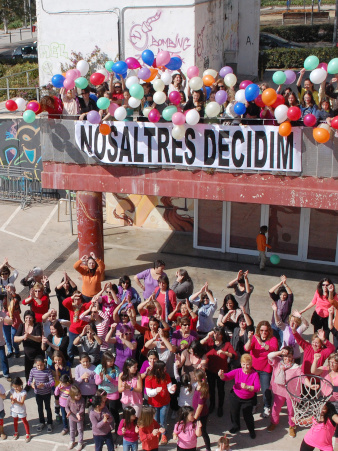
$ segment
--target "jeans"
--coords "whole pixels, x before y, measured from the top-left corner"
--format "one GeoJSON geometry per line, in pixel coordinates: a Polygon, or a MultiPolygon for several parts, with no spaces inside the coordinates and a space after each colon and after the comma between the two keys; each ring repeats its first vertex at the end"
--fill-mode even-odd
{"type": "Polygon", "coordinates": [[[160,425],[162,427],[165,429],[164,435],[166,435],[167,416],[168,416],[169,408],[170,404],[164,406],[155,408],[156,413],[155,414],[155,419],[160,425]]]}
{"type": "Polygon", "coordinates": [[[137,451],[138,449],[138,441],[132,442],[126,441],[123,437],[123,451],[137,451]]]}
{"type": "Polygon", "coordinates": [[[16,329],[13,327],[9,325],[3,325],[3,330],[7,347],[8,353],[13,353],[13,347],[16,354],[20,353],[19,352],[19,344],[14,342],[14,337],[16,333],[16,329]]]}
{"type": "Polygon", "coordinates": [[[80,335],[69,331],[69,342],[67,350],[67,353],[69,357],[69,361],[71,362],[72,365],[74,358],[74,346],[73,344],[74,340],[80,335]]]}
{"type": "Polygon", "coordinates": [[[65,407],[61,406],[60,406],[62,417],[63,429],[68,429],[68,424],[67,415],[65,407]]]}
{"type": "Polygon", "coordinates": [[[278,341],[280,347],[283,341],[283,331],[276,326],[276,324],[271,324],[271,327],[273,331],[273,334],[278,341]]]}
{"type": "Polygon", "coordinates": [[[259,375],[260,382],[262,394],[263,394],[263,399],[264,407],[271,408],[272,396],[270,388],[270,382],[272,374],[273,373],[268,373],[264,371],[256,371],[259,375]]]}
{"type": "Polygon", "coordinates": [[[6,346],[0,346],[0,359],[2,367],[3,375],[5,377],[9,376],[9,371],[8,360],[6,356],[5,347],[6,346]]]}
{"type": "Polygon", "coordinates": [[[95,451],[102,451],[104,443],[106,443],[106,444],[108,451],[112,451],[114,450],[114,446],[112,434],[110,431],[107,435],[95,435],[93,436],[95,445],[95,451]]]}
{"type": "Polygon", "coordinates": [[[45,395],[36,394],[36,401],[38,409],[39,418],[39,422],[43,424],[45,424],[45,420],[43,408],[43,404],[44,404],[47,415],[47,424],[52,425],[53,422],[52,417],[52,413],[50,403],[51,405],[51,394],[43,394],[45,395]]]}

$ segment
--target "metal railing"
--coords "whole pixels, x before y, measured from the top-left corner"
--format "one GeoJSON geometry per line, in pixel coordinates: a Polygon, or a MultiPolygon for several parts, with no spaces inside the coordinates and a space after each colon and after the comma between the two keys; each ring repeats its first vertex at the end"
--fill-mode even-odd
{"type": "Polygon", "coordinates": [[[26,86],[28,87],[10,87],[10,84],[9,79],[24,74],[26,74],[27,85],[29,85],[29,76],[31,72],[37,72],[38,74],[38,68],[34,68],[36,69],[32,69],[13,74],[3,77],[0,78],[0,82],[1,84],[1,80],[6,80],[6,87],[0,87],[0,91],[4,91],[3,90],[7,91],[7,100],[11,99],[10,98],[10,90],[32,90],[36,91],[37,101],[39,101],[40,95],[39,87],[33,86],[35,87],[26,86]]]}

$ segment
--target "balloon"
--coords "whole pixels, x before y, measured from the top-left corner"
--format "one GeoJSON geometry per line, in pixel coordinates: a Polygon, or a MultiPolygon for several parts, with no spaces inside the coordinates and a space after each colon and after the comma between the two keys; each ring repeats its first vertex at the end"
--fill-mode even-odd
{"type": "Polygon", "coordinates": [[[197,66],[190,66],[187,70],[187,75],[189,79],[196,77],[200,76],[199,75],[199,70],[197,66]]]}
{"type": "Polygon", "coordinates": [[[202,78],[198,77],[194,77],[190,79],[189,84],[190,88],[193,90],[197,91],[203,88],[203,82],[202,78]]]}
{"type": "Polygon", "coordinates": [[[8,100],[7,100],[5,105],[7,110],[10,111],[16,111],[18,109],[18,105],[17,104],[14,100],[10,99],[8,100]]]}
{"type": "Polygon", "coordinates": [[[212,86],[213,83],[215,83],[215,78],[213,76],[209,75],[205,75],[202,80],[204,85],[210,87],[208,86],[212,86]]]}
{"type": "Polygon", "coordinates": [[[101,117],[98,111],[92,110],[87,113],[87,119],[90,123],[95,124],[99,124],[101,121],[101,117]]]}
{"type": "Polygon", "coordinates": [[[75,87],[75,83],[74,79],[70,78],[66,78],[64,81],[63,85],[66,90],[70,90],[74,88],[75,87]]]}
{"type": "Polygon", "coordinates": [[[240,89],[244,89],[251,84],[253,83],[249,80],[245,80],[241,82],[239,86],[240,89]]]}
{"type": "Polygon", "coordinates": [[[207,75],[211,75],[212,77],[216,79],[217,75],[217,71],[213,69],[208,69],[203,72],[203,77],[207,75]]]}
{"type": "Polygon", "coordinates": [[[221,69],[219,73],[220,77],[224,78],[227,74],[233,73],[233,69],[229,66],[226,66],[222,68],[221,69]]]}
{"type": "Polygon", "coordinates": [[[145,107],[143,110],[143,115],[146,117],[148,117],[149,113],[152,109],[152,107],[145,107]]]}
{"type": "Polygon", "coordinates": [[[130,76],[132,77],[128,77],[126,81],[126,85],[127,89],[130,89],[131,86],[135,84],[139,84],[139,78],[136,76],[130,76]]]}
{"type": "Polygon", "coordinates": [[[169,99],[172,104],[177,105],[181,102],[181,96],[179,92],[177,91],[172,91],[169,95],[169,99]]]}
{"type": "Polygon", "coordinates": [[[186,123],[190,125],[194,125],[198,124],[199,120],[200,120],[200,116],[197,110],[195,109],[193,109],[188,111],[185,117],[186,121],[186,123]]]}
{"type": "Polygon", "coordinates": [[[326,79],[327,75],[327,73],[325,69],[321,68],[317,68],[311,72],[309,77],[312,83],[316,84],[320,84],[326,79]]]}
{"type": "Polygon", "coordinates": [[[158,91],[154,93],[153,98],[154,103],[156,103],[158,105],[162,105],[166,100],[166,94],[162,91],[158,91]]]}
{"type": "Polygon", "coordinates": [[[36,117],[35,112],[31,110],[26,110],[23,114],[23,120],[27,123],[31,123],[35,121],[36,117]]]}
{"type": "Polygon", "coordinates": [[[296,121],[300,119],[302,114],[300,108],[295,106],[289,108],[287,114],[288,118],[292,121],[296,121]]]}
{"type": "Polygon", "coordinates": [[[245,89],[241,89],[237,91],[235,95],[235,99],[236,101],[241,103],[245,103],[246,99],[245,94],[245,89]]]}
{"type": "Polygon", "coordinates": [[[148,116],[148,120],[153,123],[157,123],[160,119],[161,116],[158,110],[154,108],[149,112],[148,116]]]}
{"type": "Polygon", "coordinates": [[[277,100],[270,106],[274,109],[278,107],[279,105],[283,105],[285,104],[285,100],[283,96],[281,94],[277,94],[277,100]]]}
{"type": "Polygon", "coordinates": [[[141,100],[144,96],[144,88],[139,84],[134,84],[130,86],[129,91],[129,92],[131,96],[141,100]]]}
{"type": "Polygon", "coordinates": [[[108,111],[111,116],[114,116],[115,112],[118,107],[118,104],[114,103],[110,103],[109,108],[108,106],[108,111]]]}
{"type": "Polygon", "coordinates": [[[81,72],[79,70],[75,69],[71,69],[66,72],[66,78],[71,78],[69,79],[75,80],[75,79],[80,77],[81,76],[81,72]]]}
{"type": "Polygon", "coordinates": [[[122,121],[126,118],[127,114],[126,110],[123,106],[119,107],[115,110],[114,115],[115,119],[119,121],[122,121]]]}
{"type": "MultiPolygon", "coordinates": [[[[331,123],[331,127],[335,129],[336,130],[338,130],[338,116],[336,116],[332,119],[331,123]]],[[[16,103],[18,100],[17,98],[17,100],[16,103]]]]}
{"type": "Polygon", "coordinates": [[[258,96],[260,92],[259,86],[255,84],[251,83],[253,84],[249,84],[245,89],[245,99],[249,102],[255,100],[258,96]]]}
{"type": "Polygon", "coordinates": [[[75,86],[80,89],[85,89],[88,85],[88,80],[84,77],[80,77],[75,80],[75,86]]]}
{"type": "Polygon", "coordinates": [[[274,114],[276,119],[278,123],[281,123],[287,120],[288,116],[287,118],[288,106],[286,105],[280,105],[275,109],[274,114]]]}
{"type": "Polygon", "coordinates": [[[291,122],[286,121],[286,122],[281,123],[279,127],[279,134],[284,137],[286,137],[290,135],[292,131],[292,127],[290,123],[291,122]]]}
{"type": "Polygon", "coordinates": [[[155,59],[154,54],[151,50],[148,49],[143,51],[141,56],[144,63],[150,66],[153,64],[154,60],[155,59]]]}
{"type": "Polygon", "coordinates": [[[104,110],[108,108],[110,104],[110,102],[109,98],[105,97],[100,97],[97,101],[97,106],[99,109],[104,110]]]}
{"type": "Polygon", "coordinates": [[[111,127],[107,124],[100,124],[99,128],[99,132],[103,135],[109,135],[111,132],[111,127]]]}
{"type": "Polygon", "coordinates": [[[96,72],[99,73],[103,74],[105,78],[104,80],[106,83],[109,79],[109,72],[105,69],[101,69],[96,72]]]}
{"type": "Polygon", "coordinates": [[[182,61],[181,58],[177,57],[172,57],[169,62],[165,66],[170,70],[176,70],[180,69],[182,65],[182,61]]]}
{"type": "Polygon", "coordinates": [[[128,105],[132,108],[138,108],[140,106],[141,102],[141,100],[137,98],[133,97],[130,97],[128,101],[128,105]]]}
{"type": "Polygon", "coordinates": [[[335,58],[331,60],[330,61],[327,68],[327,72],[330,74],[337,74],[338,72],[338,58],[335,58]]]}
{"type": "Polygon", "coordinates": [[[286,77],[285,83],[289,85],[294,83],[296,80],[296,73],[294,71],[290,70],[285,70],[284,73],[286,77]]]}
{"type": "Polygon", "coordinates": [[[81,60],[77,63],[76,67],[80,72],[81,76],[85,76],[88,73],[89,69],[89,65],[87,61],[81,60]]]}
{"type": "Polygon", "coordinates": [[[221,107],[217,102],[213,101],[211,102],[210,102],[206,105],[205,110],[206,115],[211,118],[214,117],[215,117],[220,113],[221,107]]]}
{"type": "Polygon", "coordinates": [[[279,264],[280,262],[280,257],[278,255],[274,254],[270,256],[270,262],[275,265],[279,264]]]}
{"type": "Polygon", "coordinates": [[[210,96],[211,92],[212,91],[210,87],[206,86],[205,88],[206,94],[206,99],[208,100],[210,96]]]}
{"type": "Polygon", "coordinates": [[[155,91],[163,91],[165,87],[165,86],[164,82],[160,79],[155,79],[153,83],[153,87],[155,91]]]}
{"type": "Polygon", "coordinates": [[[128,69],[136,69],[142,66],[140,65],[139,61],[136,58],[132,57],[130,57],[125,60],[126,65],[127,63],[128,69]]]}
{"type": "Polygon", "coordinates": [[[330,125],[326,123],[321,123],[318,127],[322,129],[324,129],[328,131],[330,134],[331,129],[330,125]]]}
{"type": "Polygon", "coordinates": [[[237,81],[237,77],[232,73],[228,73],[224,78],[224,80],[225,84],[229,87],[233,87],[236,83],[237,81]]]}
{"type": "Polygon", "coordinates": [[[105,76],[103,74],[99,73],[93,73],[90,77],[90,82],[95,86],[97,86],[103,83],[104,81],[105,76]]]}
{"type": "Polygon", "coordinates": [[[272,78],[274,83],[278,85],[284,84],[286,81],[286,76],[285,72],[281,71],[276,71],[273,75],[273,77],[272,78]]]}
{"type": "Polygon", "coordinates": [[[127,72],[128,68],[128,65],[123,61],[117,61],[113,66],[113,71],[117,74],[121,75],[127,72]]]}
{"type": "Polygon", "coordinates": [[[313,55],[311,55],[307,57],[304,62],[304,68],[307,70],[311,71],[315,69],[316,69],[319,64],[319,60],[317,56],[313,55]]]}
{"type": "Polygon", "coordinates": [[[65,78],[64,76],[60,74],[57,74],[53,76],[51,81],[54,87],[58,88],[62,88],[65,78]]]}
{"type": "Polygon", "coordinates": [[[26,108],[27,110],[31,110],[36,113],[37,112],[38,112],[40,108],[40,104],[36,101],[35,100],[31,101],[27,104],[26,108]]]}
{"type": "Polygon", "coordinates": [[[112,61],[107,61],[105,65],[105,69],[109,72],[113,72],[113,70],[114,62],[112,61]]]}
{"type": "Polygon", "coordinates": [[[262,94],[262,100],[265,105],[270,106],[277,100],[277,94],[275,90],[271,88],[267,88],[269,89],[265,89],[262,94]]]}
{"type": "Polygon", "coordinates": [[[326,143],[330,138],[330,133],[325,129],[317,127],[313,129],[313,136],[316,142],[321,143],[326,143]]]}
{"type": "Polygon", "coordinates": [[[145,81],[146,83],[147,81],[147,83],[151,81],[156,77],[158,73],[158,69],[150,68],[150,75],[145,81]]]}
{"type": "Polygon", "coordinates": [[[308,114],[304,116],[303,121],[304,125],[310,127],[312,127],[316,125],[317,120],[315,115],[311,114],[308,114]]]}
{"type": "Polygon", "coordinates": [[[169,85],[170,84],[172,80],[172,76],[171,76],[170,72],[167,71],[163,73],[162,72],[161,79],[165,85],[169,85]]]}
{"type": "Polygon", "coordinates": [[[26,107],[26,103],[27,103],[25,99],[18,97],[20,98],[16,98],[15,101],[17,105],[18,109],[18,111],[24,111],[26,107]]]}
{"type": "Polygon", "coordinates": [[[318,68],[322,68],[323,69],[327,72],[328,68],[328,64],[324,62],[320,63],[318,66],[318,68]]]}
{"type": "Polygon", "coordinates": [[[177,125],[173,127],[172,132],[172,137],[176,140],[180,140],[184,138],[185,136],[185,129],[184,125],[177,125]]]}
{"type": "Polygon", "coordinates": [[[245,113],[246,112],[246,108],[244,104],[240,102],[237,102],[234,106],[234,111],[237,115],[241,115],[245,113]]]}
{"type": "Polygon", "coordinates": [[[263,101],[262,100],[262,96],[260,93],[255,100],[255,104],[260,107],[263,108],[265,107],[265,105],[263,101]]]}
{"type": "Polygon", "coordinates": [[[186,118],[184,114],[180,112],[175,112],[172,117],[172,121],[174,125],[182,125],[186,122],[186,118]]]}
{"type": "Polygon", "coordinates": [[[226,90],[222,90],[224,89],[217,91],[215,95],[215,101],[221,105],[226,102],[228,96],[226,90]]]}
{"type": "Polygon", "coordinates": [[[163,110],[162,114],[163,118],[167,121],[171,121],[172,119],[173,113],[174,115],[177,111],[177,107],[172,105],[170,105],[163,110]]]}
{"type": "Polygon", "coordinates": [[[156,63],[157,67],[164,66],[166,66],[170,61],[170,53],[168,52],[169,51],[163,50],[159,52],[156,57],[156,63]]]}

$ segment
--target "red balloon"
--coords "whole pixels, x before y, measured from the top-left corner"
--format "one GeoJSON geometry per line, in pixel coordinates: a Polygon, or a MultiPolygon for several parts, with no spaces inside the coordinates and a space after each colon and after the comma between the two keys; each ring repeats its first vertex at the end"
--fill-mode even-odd
{"type": "Polygon", "coordinates": [[[338,128],[338,116],[336,116],[332,119],[331,123],[331,127],[337,130],[338,128]]]}
{"type": "Polygon", "coordinates": [[[273,105],[270,106],[274,109],[278,107],[276,106],[279,106],[285,104],[285,100],[283,96],[281,94],[277,94],[277,99],[273,105]]]}
{"type": "Polygon", "coordinates": [[[5,105],[7,110],[12,111],[14,111],[18,109],[18,107],[15,101],[11,99],[9,100],[7,100],[5,105]]]}
{"type": "Polygon", "coordinates": [[[308,114],[304,116],[303,121],[304,125],[308,127],[314,127],[317,121],[316,116],[312,114],[308,114]]]}
{"type": "Polygon", "coordinates": [[[32,101],[31,101],[26,105],[26,109],[29,110],[31,110],[35,112],[36,114],[39,111],[40,107],[40,106],[39,102],[38,102],[34,100],[32,101]]]}
{"type": "Polygon", "coordinates": [[[248,80],[245,80],[241,82],[239,86],[240,89],[245,89],[248,85],[252,84],[252,81],[248,80]]]}
{"type": "Polygon", "coordinates": [[[169,99],[172,104],[177,105],[181,102],[181,96],[179,92],[177,91],[172,91],[169,95],[169,99]]]}
{"type": "Polygon", "coordinates": [[[100,73],[93,73],[90,77],[90,82],[95,86],[97,86],[103,83],[105,78],[105,75],[100,73]]]}
{"type": "Polygon", "coordinates": [[[287,112],[287,117],[292,121],[296,121],[300,119],[302,114],[300,108],[293,106],[295,107],[290,107],[287,112]]]}
{"type": "Polygon", "coordinates": [[[260,93],[257,98],[254,101],[256,105],[262,108],[266,107],[265,106],[264,102],[262,100],[262,96],[260,93]]]}

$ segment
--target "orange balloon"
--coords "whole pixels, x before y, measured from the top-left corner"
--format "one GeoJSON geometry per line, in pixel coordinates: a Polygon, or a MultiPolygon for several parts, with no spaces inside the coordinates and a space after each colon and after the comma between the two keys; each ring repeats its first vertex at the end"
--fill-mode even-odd
{"type": "Polygon", "coordinates": [[[274,104],[276,102],[277,98],[277,94],[275,90],[271,88],[267,88],[269,89],[265,89],[262,94],[262,100],[265,105],[270,106],[274,104]]]}
{"type": "Polygon", "coordinates": [[[103,135],[109,135],[111,132],[111,127],[107,124],[103,124],[105,123],[101,124],[100,124],[99,128],[99,132],[103,135]]]}
{"type": "Polygon", "coordinates": [[[215,78],[213,76],[209,75],[205,75],[203,78],[203,82],[205,86],[211,86],[214,82],[215,84],[215,78]]]}
{"type": "Polygon", "coordinates": [[[158,73],[158,69],[150,68],[149,69],[151,73],[150,77],[146,80],[145,79],[145,83],[146,81],[147,83],[151,81],[155,78],[158,73]]]}
{"type": "Polygon", "coordinates": [[[313,136],[316,142],[321,143],[326,143],[330,138],[330,132],[327,130],[326,129],[317,127],[313,129],[313,136]]]}
{"type": "Polygon", "coordinates": [[[66,72],[65,72],[61,74],[64,75],[62,76],[66,77],[66,72]]]}
{"type": "Polygon", "coordinates": [[[279,129],[279,134],[282,136],[286,137],[290,135],[292,131],[292,127],[290,122],[287,121],[280,124],[279,129]]]}

